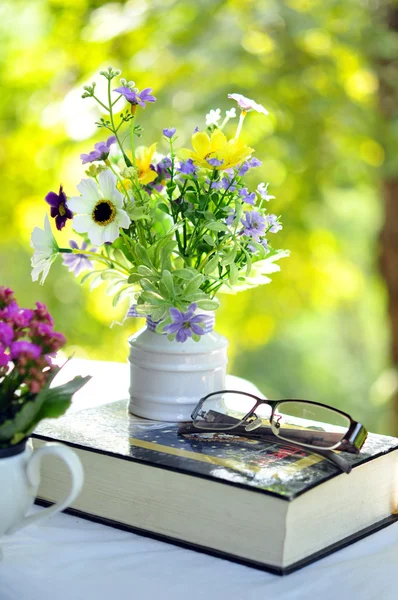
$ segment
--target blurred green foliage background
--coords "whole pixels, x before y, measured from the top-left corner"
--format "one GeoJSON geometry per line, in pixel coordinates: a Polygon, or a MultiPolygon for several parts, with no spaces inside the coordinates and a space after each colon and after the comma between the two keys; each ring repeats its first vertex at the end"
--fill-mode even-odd
{"type": "MultiPolygon", "coordinates": [[[[204,126],[205,113],[211,108],[232,108],[226,94],[239,91],[268,107],[270,118],[252,114],[246,121],[244,135],[264,165],[253,171],[252,184],[269,180],[274,212],[282,215],[284,229],[278,236],[279,247],[291,249],[291,258],[281,261],[282,271],[274,276],[272,284],[233,296],[224,296],[218,315],[218,330],[230,339],[230,371],[253,380],[269,397],[301,397],[331,403],[348,411],[374,431],[397,434],[392,398],[397,380],[389,362],[389,331],[384,283],[378,271],[378,236],[383,220],[380,181],[395,166],[386,161],[382,119],[378,107],[378,79],[370,50],[383,43],[388,47],[390,38],[377,19],[381,7],[373,1],[299,0],[129,0],[122,3],[84,0],[3,0],[0,6],[0,167],[1,171],[0,252],[0,282],[14,288],[22,305],[31,306],[36,299],[47,302],[59,329],[68,336],[69,350],[82,357],[126,361],[128,335],[143,324],[130,319],[123,327],[109,325],[122,318],[127,306],[115,309],[100,287],[92,293],[77,283],[58,258],[44,287],[31,283],[29,237],[34,226],[42,226],[47,207],[43,196],[62,182],[68,195],[76,195],[75,186],[85,174],[79,156],[105,135],[93,125],[99,115],[92,100],[81,100],[82,86],[98,79],[98,72],[109,65],[122,69],[122,76],[135,80],[139,88],[152,87],[159,101],[141,114],[145,146],[157,141],[162,151],[162,127],[177,127],[181,146],[186,146],[196,125],[204,126]]],[[[63,242],[74,235],[62,232],[63,242]]]]}

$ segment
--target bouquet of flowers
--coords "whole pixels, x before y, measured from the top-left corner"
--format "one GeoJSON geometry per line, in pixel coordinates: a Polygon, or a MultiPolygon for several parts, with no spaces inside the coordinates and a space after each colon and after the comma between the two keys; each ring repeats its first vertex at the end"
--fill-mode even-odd
{"type": "Polygon", "coordinates": [[[78,376],[67,383],[50,389],[50,385],[60,369],[54,365],[52,359],[57,351],[65,344],[65,336],[53,330],[53,321],[44,304],[37,302],[34,310],[19,307],[12,291],[8,288],[0,287],[0,448],[12,446],[26,439],[40,421],[45,418],[55,418],[64,413],[70,404],[72,395],[82,387],[91,378],[78,376]]]}
{"type": "Polygon", "coordinates": [[[77,276],[85,269],[81,282],[89,281],[92,288],[106,281],[114,305],[128,297],[134,304],[128,315],[146,316],[157,333],[166,333],[170,340],[185,341],[189,336],[197,342],[206,332],[206,313],[198,314],[198,310],[213,311],[219,306],[216,296],[220,291],[233,292],[270,282],[269,274],[279,270],[276,260],[289,255],[286,251],[273,249],[271,239],[282,227],[277,216],[266,211],[271,198],[266,183],[260,183],[255,190],[250,190],[245,182],[247,172],[262,165],[240,136],[245,117],[252,111],[267,115],[265,107],[239,94],[229,94],[240,112],[236,130],[229,139],[224,132],[228,122],[237,117],[235,108],[228,109],[223,119],[219,108],[206,114],[206,129],[193,131],[191,149],[177,148],[177,133],[174,127],[163,128],[164,154],[159,154],[156,142],[149,146],[137,146],[136,141],[144,132],[137,120],[141,110],[157,101],[150,87],[139,91],[133,81],[120,80],[119,85],[113,82],[121,73],[109,67],[102,75],[107,81],[107,100],[96,97],[96,83],[84,87],[83,97],[97,102],[106,114],[96,124],[110,133],[106,140],[95,144],[93,151],[81,155],[82,163],[88,166],[85,176],[77,186],[80,196],[68,197],[62,188],[45,196],[57,229],[62,230],[69,220],[83,241],[70,240],[70,248],[61,248],[54,238],[48,217],[45,216],[44,229],[35,228],[31,236],[34,249],[32,278],[44,282],[53,261],[62,253],[65,266],[77,276]]]}

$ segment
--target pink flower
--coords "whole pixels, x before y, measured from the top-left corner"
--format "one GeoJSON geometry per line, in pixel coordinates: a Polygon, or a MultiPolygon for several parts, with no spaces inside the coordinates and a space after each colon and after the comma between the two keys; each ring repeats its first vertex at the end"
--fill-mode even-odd
{"type": "Polygon", "coordinates": [[[263,106],[257,103],[253,100],[246,97],[240,94],[235,93],[233,94],[228,94],[228,98],[235,100],[242,111],[246,112],[253,111],[266,115],[270,114],[263,106]]]}

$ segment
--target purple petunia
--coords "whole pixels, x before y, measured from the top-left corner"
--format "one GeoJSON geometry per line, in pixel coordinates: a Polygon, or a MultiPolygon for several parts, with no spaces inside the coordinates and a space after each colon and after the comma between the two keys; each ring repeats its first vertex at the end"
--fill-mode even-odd
{"type": "Polygon", "coordinates": [[[46,195],[45,200],[51,207],[50,211],[51,217],[55,219],[56,226],[59,231],[65,226],[67,219],[72,219],[73,215],[72,211],[68,208],[66,204],[67,198],[64,192],[61,184],[58,194],[54,192],[50,192],[46,195]]]}
{"type": "Polygon", "coordinates": [[[156,101],[156,98],[152,94],[152,88],[146,88],[140,92],[136,89],[132,89],[126,86],[122,86],[113,90],[119,93],[124,96],[129,103],[134,106],[138,105],[145,109],[147,103],[151,102],[152,103],[156,101]]]}
{"type": "MultiPolygon", "coordinates": [[[[63,255],[63,262],[70,272],[74,273],[76,277],[84,270],[91,270],[93,267],[91,262],[90,257],[84,254],[74,253],[68,253],[63,255]]],[[[70,240],[69,244],[71,248],[76,250],[80,248],[75,240],[70,240]]],[[[87,248],[87,243],[83,241],[80,250],[85,251],[87,248]]],[[[91,248],[89,252],[96,252],[96,248],[91,248]]]]}
{"type": "Polygon", "coordinates": [[[197,171],[197,168],[194,164],[192,159],[189,159],[185,161],[181,161],[177,168],[177,172],[181,174],[188,175],[195,175],[197,171]]]}
{"type": "Polygon", "coordinates": [[[267,221],[263,215],[256,211],[247,211],[244,218],[241,219],[241,222],[244,227],[243,234],[251,237],[257,241],[259,241],[259,237],[264,235],[266,227],[267,221]]]}
{"type": "Polygon", "coordinates": [[[243,188],[238,191],[239,195],[245,203],[252,205],[254,205],[256,200],[256,196],[255,192],[249,192],[248,188],[243,188]]]}
{"type": "Polygon", "coordinates": [[[80,157],[82,161],[82,164],[90,163],[96,161],[106,160],[109,156],[110,150],[111,145],[116,142],[116,136],[110,136],[106,142],[99,142],[94,145],[95,150],[92,151],[88,154],[81,154],[80,157]]]}
{"type": "Polygon", "coordinates": [[[174,136],[176,132],[176,128],[167,128],[163,129],[163,135],[168,138],[170,139],[174,136]]]}
{"type": "Polygon", "coordinates": [[[197,308],[196,303],[192,303],[189,307],[186,312],[181,311],[176,308],[170,308],[170,315],[172,319],[172,323],[164,327],[164,332],[170,334],[176,334],[176,342],[184,342],[194,334],[201,336],[205,334],[205,324],[208,319],[208,315],[202,314],[194,315],[197,308]]]}

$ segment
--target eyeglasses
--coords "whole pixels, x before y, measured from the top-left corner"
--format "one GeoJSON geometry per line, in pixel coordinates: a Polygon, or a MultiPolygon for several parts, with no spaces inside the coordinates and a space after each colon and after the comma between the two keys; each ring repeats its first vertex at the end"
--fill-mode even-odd
{"type": "Polygon", "coordinates": [[[272,400],[263,399],[246,392],[223,390],[208,395],[201,399],[191,415],[193,431],[227,432],[258,438],[277,438],[286,443],[304,447],[331,460],[345,472],[351,471],[349,464],[336,454],[330,451],[338,449],[347,452],[358,453],[367,437],[366,429],[344,412],[323,404],[305,400],[294,399],[272,400]]]}

